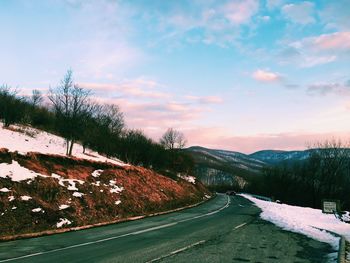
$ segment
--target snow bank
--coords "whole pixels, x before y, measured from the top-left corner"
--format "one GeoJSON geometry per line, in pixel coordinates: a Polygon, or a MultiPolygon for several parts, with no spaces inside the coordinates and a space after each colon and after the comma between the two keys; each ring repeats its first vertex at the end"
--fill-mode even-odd
{"type": "MultiPolygon", "coordinates": [[[[15,125],[11,126],[20,131],[15,131],[3,128],[1,121],[0,123],[0,138],[2,138],[0,144],[0,148],[6,148],[10,151],[17,151],[23,154],[30,152],[37,152],[45,154],[55,154],[65,156],[66,148],[66,143],[63,138],[34,128],[15,125]]],[[[79,144],[74,144],[72,155],[76,157],[96,161],[105,162],[109,162],[118,165],[123,166],[128,165],[119,160],[114,158],[107,158],[98,154],[98,153],[87,149],[86,154],[83,154],[83,147],[79,144]]]]}
{"type": "Polygon", "coordinates": [[[60,221],[56,223],[57,228],[60,228],[64,225],[70,225],[71,223],[72,222],[65,218],[60,218],[60,221]]]}
{"type": "Polygon", "coordinates": [[[331,214],[323,214],[321,210],[305,207],[301,207],[271,202],[260,200],[246,194],[242,194],[242,196],[255,203],[263,211],[260,215],[262,219],[269,221],[286,230],[303,234],[317,240],[331,244],[336,249],[338,248],[339,238],[326,231],[330,231],[343,236],[350,242],[350,224],[345,223],[335,218],[335,216],[331,214]]]}

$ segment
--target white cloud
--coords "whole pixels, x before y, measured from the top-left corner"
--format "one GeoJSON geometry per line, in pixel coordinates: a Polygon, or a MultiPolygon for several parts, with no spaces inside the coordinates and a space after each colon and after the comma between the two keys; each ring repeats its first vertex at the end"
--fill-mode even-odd
{"type": "Polygon", "coordinates": [[[295,4],[287,4],[282,7],[282,13],[290,20],[295,23],[303,24],[304,25],[308,24],[313,23],[315,22],[314,13],[314,4],[310,2],[301,2],[303,3],[295,4]]]}
{"type": "Polygon", "coordinates": [[[243,34],[240,30],[240,26],[251,26],[254,22],[253,18],[259,11],[259,0],[227,0],[225,1],[188,1],[185,5],[175,1],[164,1],[168,7],[161,12],[152,10],[146,7],[141,11],[137,11],[147,15],[140,15],[141,18],[146,17],[145,23],[156,23],[152,28],[152,33],[156,30],[163,36],[156,39],[150,39],[151,45],[159,45],[165,42],[175,48],[181,47],[183,43],[188,42],[192,43],[201,42],[210,45],[215,45],[224,46],[231,45],[243,34]]]}
{"type": "Polygon", "coordinates": [[[259,2],[256,0],[247,0],[243,1],[237,0],[239,1],[231,1],[225,6],[224,13],[225,17],[232,23],[237,25],[244,24],[250,22],[252,16],[256,14],[258,12],[259,6],[259,2]]]}
{"type": "Polygon", "coordinates": [[[326,64],[335,61],[337,57],[333,55],[329,56],[304,56],[303,61],[301,65],[301,67],[307,68],[309,67],[313,67],[319,65],[326,64]]]}
{"type": "Polygon", "coordinates": [[[252,76],[255,80],[263,82],[273,82],[280,81],[282,77],[281,76],[280,74],[265,70],[259,69],[254,72],[253,72],[252,76]]]}
{"type": "Polygon", "coordinates": [[[318,65],[326,64],[337,60],[349,58],[350,52],[350,32],[337,32],[329,34],[323,34],[318,36],[312,37],[307,37],[297,41],[288,44],[280,53],[280,60],[283,62],[287,62],[298,63],[300,67],[312,67],[318,65]]]}

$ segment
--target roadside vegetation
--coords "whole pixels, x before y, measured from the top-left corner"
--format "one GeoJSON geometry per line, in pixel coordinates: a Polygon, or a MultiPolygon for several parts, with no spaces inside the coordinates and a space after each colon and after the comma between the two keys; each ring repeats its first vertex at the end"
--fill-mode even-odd
{"type": "Polygon", "coordinates": [[[57,87],[49,90],[48,94],[43,94],[38,90],[34,90],[31,96],[21,96],[19,91],[6,85],[0,86],[0,119],[5,127],[15,124],[25,124],[61,136],[66,139],[66,152],[67,156],[71,155],[75,143],[80,143],[85,148],[89,148],[109,157],[114,157],[131,164],[153,169],[171,177],[175,177],[177,173],[191,173],[193,169],[193,161],[191,157],[180,150],[185,146],[186,141],[182,133],[170,128],[164,134],[160,142],[156,142],[146,136],[142,130],[127,129],[123,114],[118,105],[98,102],[94,100],[91,91],[82,88],[74,82],[72,71],[68,70],[61,82],[57,87]]]}
{"type": "Polygon", "coordinates": [[[246,190],[250,192],[272,197],[286,203],[291,204],[316,208],[321,208],[322,199],[339,199],[342,210],[350,210],[350,151],[349,146],[339,141],[333,140],[318,143],[310,147],[310,156],[304,160],[289,162],[284,162],[280,164],[263,168],[262,176],[258,176],[253,179],[246,190]]]}

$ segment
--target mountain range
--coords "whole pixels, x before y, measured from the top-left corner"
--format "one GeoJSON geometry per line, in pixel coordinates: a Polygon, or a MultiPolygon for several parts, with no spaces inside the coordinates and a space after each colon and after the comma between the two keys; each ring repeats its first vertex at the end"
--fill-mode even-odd
{"type": "Polygon", "coordinates": [[[261,174],[262,168],[284,162],[289,162],[305,160],[309,157],[312,150],[298,151],[263,150],[250,154],[246,154],[238,152],[205,148],[198,146],[193,146],[184,150],[194,159],[195,165],[194,173],[206,186],[226,186],[243,189],[250,179],[261,174]]]}

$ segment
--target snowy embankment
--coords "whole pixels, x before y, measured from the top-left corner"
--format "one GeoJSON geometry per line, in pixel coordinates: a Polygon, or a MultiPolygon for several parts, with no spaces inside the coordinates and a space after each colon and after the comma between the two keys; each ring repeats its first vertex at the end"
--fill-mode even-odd
{"type": "Polygon", "coordinates": [[[156,213],[193,204],[208,198],[209,191],[192,177],[187,177],[182,180],[176,181],[161,175],[151,170],[126,164],[116,159],[108,158],[90,150],[83,154],[83,147],[76,143],[73,147],[72,158],[65,157],[66,147],[65,140],[58,136],[29,127],[18,125],[5,129],[0,121],[0,240],[9,240],[25,236],[32,236],[63,231],[76,228],[110,223],[124,220],[129,217],[156,213]]]}
{"type": "Polygon", "coordinates": [[[303,234],[319,241],[329,243],[337,250],[339,242],[339,238],[329,232],[344,236],[350,242],[350,224],[339,221],[333,214],[323,214],[322,210],[305,207],[301,207],[260,200],[246,194],[240,195],[255,203],[262,211],[260,215],[262,219],[269,221],[286,230],[303,234]]]}
{"type": "MultiPolygon", "coordinates": [[[[22,154],[25,154],[29,152],[36,152],[44,154],[52,154],[65,156],[66,150],[66,144],[65,140],[61,137],[33,128],[25,126],[13,125],[11,129],[4,129],[2,124],[0,121],[0,148],[6,148],[10,151],[17,151],[22,154]]],[[[83,148],[79,143],[74,144],[72,155],[75,157],[94,161],[103,162],[107,162],[118,165],[123,166],[128,165],[117,159],[113,158],[107,158],[101,155],[96,152],[86,149],[86,153],[83,153],[83,148]]]]}

